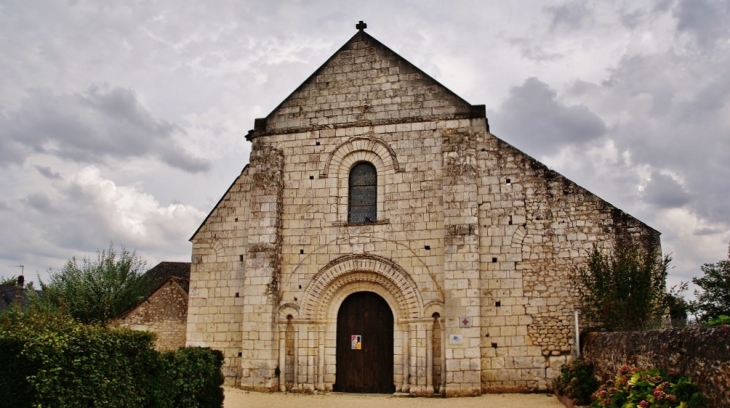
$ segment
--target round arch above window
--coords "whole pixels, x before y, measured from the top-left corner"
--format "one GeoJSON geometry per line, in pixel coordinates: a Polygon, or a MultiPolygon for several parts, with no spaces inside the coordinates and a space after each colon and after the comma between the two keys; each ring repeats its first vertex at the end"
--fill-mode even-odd
{"type": "Polygon", "coordinates": [[[348,154],[338,161],[337,176],[333,183],[337,185],[337,196],[331,196],[332,203],[336,205],[337,212],[335,221],[344,225],[368,225],[364,218],[359,222],[348,222],[350,210],[350,174],[357,165],[361,163],[366,163],[371,165],[375,170],[375,178],[377,186],[374,194],[376,202],[375,213],[376,219],[372,219],[374,224],[388,223],[388,218],[384,208],[385,183],[392,178],[394,172],[392,168],[384,163],[383,159],[374,152],[361,150],[352,152],[348,154]]]}

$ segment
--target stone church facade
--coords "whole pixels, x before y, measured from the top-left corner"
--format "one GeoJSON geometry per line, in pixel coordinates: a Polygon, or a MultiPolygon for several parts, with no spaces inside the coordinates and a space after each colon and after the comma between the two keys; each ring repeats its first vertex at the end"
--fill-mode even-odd
{"type": "Polygon", "coordinates": [[[458,396],[484,393],[545,390],[573,350],[575,297],[568,276],[573,266],[582,264],[593,245],[610,249],[619,235],[657,246],[660,234],[490,133],[484,105],[471,105],[365,32],[361,23],[358,32],[268,116],[257,120],[247,138],[252,144],[251,159],[191,239],[193,245],[186,344],[221,349],[225,357],[224,373],[227,383],[251,390],[386,392],[458,396]]]}

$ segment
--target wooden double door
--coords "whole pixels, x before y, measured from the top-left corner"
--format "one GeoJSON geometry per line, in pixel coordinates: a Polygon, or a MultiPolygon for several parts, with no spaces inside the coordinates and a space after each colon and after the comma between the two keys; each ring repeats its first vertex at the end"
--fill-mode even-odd
{"type": "Polygon", "coordinates": [[[394,360],[394,319],[390,307],[382,297],[372,292],[357,292],[347,297],[340,307],[337,320],[336,379],[333,391],[361,393],[393,393],[395,389],[393,376],[394,360]]]}

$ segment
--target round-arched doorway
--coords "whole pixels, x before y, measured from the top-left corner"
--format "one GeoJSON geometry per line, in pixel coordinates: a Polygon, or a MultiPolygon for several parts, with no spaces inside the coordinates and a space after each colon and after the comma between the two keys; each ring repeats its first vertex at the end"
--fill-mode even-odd
{"type": "Polygon", "coordinates": [[[394,321],[393,314],[387,302],[380,296],[372,292],[357,292],[348,296],[340,306],[337,316],[336,367],[336,378],[333,391],[363,393],[393,393],[395,389],[393,372],[394,366],[394,321]]]}

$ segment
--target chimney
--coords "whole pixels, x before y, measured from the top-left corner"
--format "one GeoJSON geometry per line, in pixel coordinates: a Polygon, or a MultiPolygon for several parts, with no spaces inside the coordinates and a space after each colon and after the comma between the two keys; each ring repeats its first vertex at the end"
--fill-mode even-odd
{"type": "Polygon", "coordinates": [[[24,277],[25,276],[21,275],[17,277],[17,286],[15,289],[15,298],[14,300],[18,306],[22,308],[23,306],[24,283],[24,277]]]}

